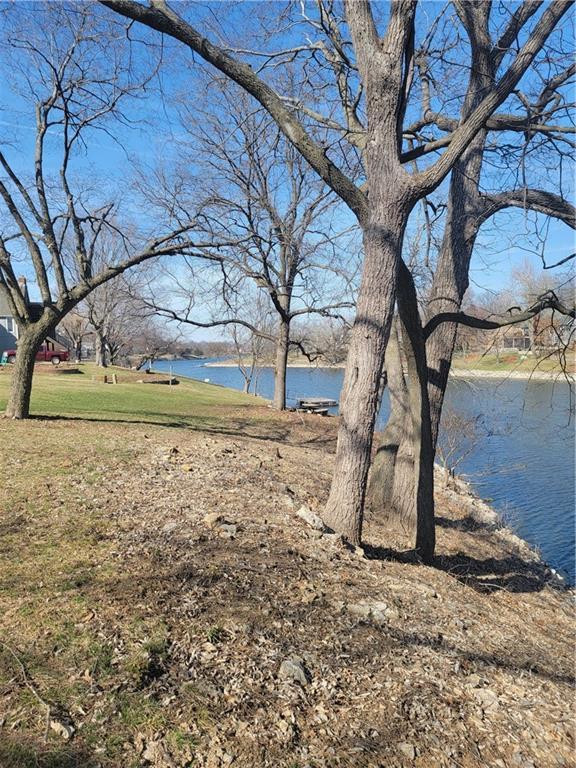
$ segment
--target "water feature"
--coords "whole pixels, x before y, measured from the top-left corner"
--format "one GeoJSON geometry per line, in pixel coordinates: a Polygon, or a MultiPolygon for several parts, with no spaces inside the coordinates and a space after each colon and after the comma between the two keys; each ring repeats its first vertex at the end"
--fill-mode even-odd
{"type": "MultiPolygon", "coordinates": [[[[455,379],[450,381],[446,407],[466,420],[476,420],[477,444],[457,469],[471,481],[480,496],[487,499],[522,537],[539,548],[545,560],[574,583],[575,553],[574,501],[575,495],[575,439],[574,424],[569,418],[570,386],[565,382],[558,382],[478,378],[471,380],[455,379]]],[[[312,368],[289,368],[287,379],[288,399],[293,403],[297,397],[326,397],[338,400],[343,376],[342,369],[312,368]]],[[[206,360],[178,360],[155,362],[155,368],[169,371],[170,365],[175,374],[239,389],[243,386],[243,378],[236,367],[206,367],[206,360]]],[[[258,382],[258,393],[267,398],[273,395],[273,370],[262,369],[258,382]]],[[[388,412],[388,404],[385,398],[376,428],[384,425],[388,412]]]]}

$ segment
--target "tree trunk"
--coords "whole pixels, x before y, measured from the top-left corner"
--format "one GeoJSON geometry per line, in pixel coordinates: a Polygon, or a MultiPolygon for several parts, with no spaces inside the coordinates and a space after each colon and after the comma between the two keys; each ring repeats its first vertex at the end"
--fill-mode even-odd
{"type": "Polygon", "coordinates": [[[286,404],[286,382],[290,332],[290,320],[283,317],[281,317],[279,322],[278,337],[276,348],[275,381],[274,388],[273,407],[277,410],[285,410],[286,404]]]}
{"type": "MultiPolygon", "coordinates": [[[[435,542],[434,498],[434,452],[431,432],[426,349],[419,312],[416,292],[412,277],[407,268],[402,263],[398,292],[398,307],[405,331],[405,344],[408,372],[408,386],[411,420],[412,466],[408,462],[403,466],[397,460],[394,489],[394,501],[396,506],[409,504],[412,518],[416,517],[416,551],[425,562],[430,562],[434,556],[435,542]],[[409,492],[408,496],[401,495],[404,491],[409,492]],[[406,480],[401,479],[406,470],[406,480]]],[[[402,444],[399,451],[399,457],[402,450],[402,444]]]]}
{"type": "MultiPolygon", "coordinates": [[[[454,166],[451,174],[445,227],[442,244],[427,305],[428,315],[459,311],[469,283],[470,263],[477,235],[482,222],[479,189],[487,132],[481,129],[454,166]]],[[[444,399],[457,335],[457,325],[445,323],[435,330],[426,343],[427,352],[432,443],[434,453],[436,448],[444,399]]],[[[462,112],[462,119],[466,119],[480,102],[486,90],[490,88],[495,77],[496,59],[488,36],[475,39],[473,55],[475,65],[470,72],[470,79],[462,112]]]]}
{"type": "Polygon", "coordinates": [[[367,499],[370,511],[380,518],[390,516],[392,512],[393,487],[395,467],[398,450],[405,430],[409,408],[407,387],[404,375],[400,350],[399,319],[396,317],[393,323],[385,355],[385,366],[388,392],[390,401],[390,414],[371,468],[367,499]]]}
{"type": "Polygon", "coordinates": [[[104,368],[108,366],[107,357],[107,348],[105,335],[100,331],[96,329],[96,345],[95,349],[96,365],[104,368]]]}
{"type": "Polygon", "coordinates": [[[326,523],[354,544],[359,544],[361,539],[364,505],[374,426],[377,410],[384,355],[389,335],[395,295],[396,277],[406,223],[412,206],[395,189],[391,178],[387,188],[396,192],[372,217],[372,223],[364,229],[363,240],[365,257],[356,315],[351,335],[340,405],[341,415],[333,479],[324,517],[326,523]]]}
{"type": "Polygon", "coordinates": [[[29,417],[30,409],[30,402],[35,361],[36,356],[47,333],[47,329],[35,324],[20,333],[17,349],[16,359],[13,370],[9,397],[5,413],[6,418],[19,419],[25,419],[29,417]]]}
{"type": "Polygon", "coordinates": [[[409,528],[416,527],[416,549],[423,560],[430,562],[434,554],[435,542],[433,469],[434,465],[429,407],[426,352],[414,284],[406,267],[401,264],[398,291],[398,305],[402,323],[402,341],[407,363],[407,379],[402,373],[399,349],[395,353],[394,344],[389,344],[386,355],[391,401],[391,413],[385,433],[386,442],[376,455],[371,480],[372,509],[409,528]]]}
{"type": "Polygon", "coordinates": [[[82,339],[77,339],[74,346],[75,356],[75,362],[80,363],[82,358],[82,339]]]}

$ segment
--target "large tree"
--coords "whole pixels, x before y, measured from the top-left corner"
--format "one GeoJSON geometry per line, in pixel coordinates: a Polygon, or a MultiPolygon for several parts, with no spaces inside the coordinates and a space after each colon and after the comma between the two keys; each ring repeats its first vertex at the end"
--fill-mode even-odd
{"type": "MultiPolygon", "coordinates": [[[[246,93],[229,82],[211,84],[210,93],[219,92],[217,112],[184,99],[180,107],[182,127],[188,139],[180,140],[177,165],[157,169],[151,186],[147,177],[142,186],[152,203],[159,205],[174,226],[193,219],[206,244],[178,269],[177,282],[184,309],[170,309],[160,302],[157,283],[153,284],[149,304],[176,321],[199,327],[243,327],[275,345],[275,377],[273,406],[280,411],[286,407],[286,373],[290,347],[297,343],[291,332],[294,321],[310,315],[333,316],[353,307],[353,279],[357,271],[358,249],[354,233],[339,214],[336,197],[283,135],[266,110],[256,109],[246,93]],[[260,327],[252,310],[254,287],[267,296],[270,309],[276,319],[275,328],[260,327]],[[212,305],[208,318],[200,316],[195,302],[212,305]],[[212,243],[227,240],[235,244],[217,249],[212,243]],[[208,292],[214,299],[206,303],[208,292]]],[[[164,280],[164,291],[171,297],[174,293],[174,281],[164,280]]]]}
{"type": "MultiPolygon", "coordinates": [[[[517,89],[510,103],[510,113],[494,116],[474,138],[452,169],[439,253],[421,314],[414,298],[408,310],[418,330],[406,343],[415,344],[415,352],[422,361],[420,381],[394,379],[399,388],[391,398],[393,412],[374,463],[370,484],[371,507],[377,511],[406,520],[427,519],[427,510],[418,508],[418,475],[431,477],[444,400],[459,321],[480,328],[495,328],[539,316],[548,309],[573,314],[573,307],[543,288],[523,304],[525,311],[485,320],[460,312],[469,281],[470,266],[479,232],[504,210],[532,211],[558,220],[572,228],[576,228],[576,210],[565,197],[562,182],[562,161],[567,147],[572,146],[569,91],[576,71],[570,51],[558,42],[552,52],[545,52],[537,59],[527,93],[517,89]],[[413,415],[407,404],[410,389],[427,390],[430,428],[424,436],[412,427],[413,415]],[[539,164],[545,165],[548,173],[539,175],[539,164]]],[[[408,132],[414,137],[431,125],[449,133],[469,117],[493,83],[511,40],[506,30],[496,46],[492,41],[490,3],[454,3],[477,65],[470,69],[461,116],[450,118],[434,109],[442,97],[431,75],[431,52],[424,46],[418,53],[418,65],[423,80],[421,117],[412,122],[408,132]]],[[[535,3],[514,15],[518,26],[525,22],[527,14],[538,11],[535,3]]]]}
{"type": "MultiPolygon", "coordinates": [[[[335,14],[333,5],[319,1],[313,23],[316,41],[303,36],[303,45],[294,44],[294,34],[283,57],[269,52],[268,57],[280,65],[304,50],[323,62],[334,77],[333,88],[342,99],[336,121],[332,120],[334,104],[325,105],[320,91],[309,106],[309,114],[320,112],[323,120],[331,119],[335,130],[354,143],[361,155],[365,181],[361,189],[338,161],[339,153],[317,143],[298,115],[303,106],[283,97],[266,81],[266,75],[250,65],[251,53],[232,55],[224,46],[215,44],[186,17],[160,0],[143,5],[133,0],[101,0],[109,8],[176,39],[250,93],[270,113],[289,140],[356,215],[363,232],[364,264],[340,407],[341,415],[334,475],[325,514],[326,521],[354,543],[360,542],[366,485],[383,362],[396,295],[396,287],[405,231],[411,211],[419,200],[433,191],[444,179],[484,125],[511,94],[570,5],[563,0],[554,0],[539,14],[540,3],[525,2],[509,16],[504,31],[490,44],[506,51],[498,70],[479,100],[434,149],[445,147],[439,158],[423,170],[409,173],[403,164],[407,158],[403,148],[405,122],[413,82],[419,77],[414,61],[415,39],[419,29],[416,18],[417,3],[412,0],[396,0],[383,7],[365,0],[345,1],[346,23],[335,14]],[[528,33],[523,33],[527,21],[536,14],[536,21],[528,33]]],[[[462,66],[476,67],[471,50],[462,51],[462,66]]],[[[430,142],[424,142],[418,149],[425,153],[430,142]]],[[[423,555],[431,555],[429,545],[423,555]]]]}

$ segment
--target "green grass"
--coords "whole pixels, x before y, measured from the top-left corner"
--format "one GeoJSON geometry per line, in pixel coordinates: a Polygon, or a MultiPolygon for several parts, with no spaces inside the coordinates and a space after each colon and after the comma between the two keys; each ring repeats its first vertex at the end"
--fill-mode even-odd
{"type": "MultiPolygon", "coordinates": [[[[101,381],[93,380],[93,375],[103,375],[92,363],[79,366],[81,373],[61,375],[50,373],[37,373],[34,378],[31,405],[31,416],[63,416],[104,421],[139,422],[183,426],[197,426],[199,421],[219,420],[219,411],[234,408],[251,408],[256,404],[263,405],[265,401],[226,388],[189,380],[181,380],[178,385],[139,384],[136,380],[145,376],[111,366],[106,374],[117,373],[119,384],[105,384],[101,381]]],[[[0,369],[0,410],[5,409],[11,376],[10,368],[0,369]]]]}

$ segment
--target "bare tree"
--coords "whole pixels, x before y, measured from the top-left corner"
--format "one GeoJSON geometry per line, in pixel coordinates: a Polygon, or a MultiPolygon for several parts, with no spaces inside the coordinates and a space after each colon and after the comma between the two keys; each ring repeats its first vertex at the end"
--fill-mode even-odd
{"type": "MultiPolygon", "coordinates": [[[[470,263],[480,227],[505,208],[521,208],[556,218],[573,228],[576,224],[575,210],[558,188],[552,191],[526,185],[531,170],[525,156],[537,141],[540,154],[544,151],[543,143],[555,166],[559,167],[558,180],[561,184],[562,146],[570,143],[573,126],[565,120],[568,106],[566,94],[576,68],[554,47],[558,59],[552,67],[551,55],[544,55],[536,70],[539,87],[532,96],[516,91],[517,108],[526,112],[526,118],[519,120],[509,113],[493,116],[473,139],[452,170],[440,251],[423,315],[428,322],[423,330],[415,295],[405,310],[413,318],[416,330],[410,341],[422,363],[422,377],[418,382],[409,378],[407,387],[421,390],[423,403],[428,397],[430,427],[428,445],[422,445],[422,436],[407,427],[398,434],[396,419],[390,421],[391,442],[399,441],[395,449],[402,461],[396,464],[390,461],[387,436],[375,461],[370,486],[372,506],[388,513],[393,509],[401,519],[427,520],[431,509],[419,509],[417,503],[418,476],[422,471],[419,460],[430,465],[424,476],[431,478],[440,421],[458,325],[447,321],[448,316],[458,318],[469,280],[470,263]],[[485,190],[486,179],[484,165],[486,154],[491,165],[504,166],[500,175],[493,173],[498,185],[501,177],[512,178],[518,184],[509,189],[485,190]],[[522,169],[510,174],[510,156],[520,159],[522,169]],[[520,124],[533,127],[531,131],[520,131],[520,124]]],[[[470,70],[460,122],[465,121],[478,106],[496,79],[498,70],[507,53],[510,36],[517,33],[536,10],[535,4],[523,6],[514,15],[495,46],[490,33],[490,5],[486,3],[455,3],[456,10],[466,32],[474,59],[481,64],[470,70]]],[[[434,110],[432,106],[439,96],[433,92],[429,52],[423,47],[417,58],[422,80],[423,118],[411,124],[410,131],[415,136],[426,124],[450,131],[459,123],[434,110]]],[[[543,291],[524,304],[532,318],[543,317],[552,298],[543,291]]],[[[406,406],[407,389],[392,398],[409,421],[412,417],[406,406]]],[[[410,282],[410,275],[401,272],[401,281],[410,282]]],[[[422,157],[422,150],[415,150],[410,157],[422,157]]],[[[523,321],[520,313],[512,322],[523,321]]],[[[564,304],[564,309],[570,314],[571,306],[564,304]]]]}
{"type": "MultiPolygon", "coordinates": [[[[220,110],[215,114],[200,111],[198,104],[183,103],[182,120],[193,140],[179,152],[179,167],[172,172],[162,171],[148,195],[158,202],[176,223],[194,218],[206,239],[206,246],[189,263],[188,279],[181,272],[178,280],[181,286],[187,279],[192,292],[198,293],[199,272],[203,270],[208,284],[217,285],[220,299],[211,314],[210,323],[214,327],[234,324],[275,343],[275,380],[273,406],[280,411],[286,407],[286,376],[293,320],[310,315],[330,316],[353,307],[353,279],[357,269],[352,230],[336,221],[335,196],[282,134],[267,112],[253,109],[247,95],[229,82],[211,86],[219,91],[220,110]],[[251,297],[253,285],[266,296],[276,320],[274,329],[259,327],[252,302],[237,299],[247,291],[251,297]],[[235,242],[231,247],[216,249],[212,243],[227,240],[235,242]],[[198,205],[198,191],[201,187],[205,199],[198,205]],[[195,176],[190,179],[189,166],[195,167],[195,176]],[[246,305],[249,312],[243,313],[238,309],[246,305]]],[[[205,327],[188,301],[188,311],[176,313],[181,322],[205,327]]],[[[151,299],[150,304],[174,317],[174,312],[151,299]]]]}
{"type": "MultiPolygon", "coordinates": [[[[332,89],[340,97],[340,111],[335,114],[334,104],[325,104],[316,89],[313,104],[301,104],[282,97],[267,81],[261,66],[250,67],[250,62],[262,57],[245,49],[233,55],[224,46],[215,44],[185,18],[161,0],[145,6],[133,0],[101,0],[105,6],[182,42],[198,55],[241,86],[265,107],[289,140],[330,187],[339,195],[356,215],[363,232],[364,266],[341,400],[341,419],[333,481],[325,515],[326,521],[354,543],[360,542],[366,485],[383,362],[396,295],[396,282],[406,225],[413,207],[441,183],[484,125],[511,94],[570,5],[562,0],[553,0],[538,17],[529,34],[519,35],[539,6],[526,1],[510,17],[499,39],[490,40],[490,48],[506,50],[505,65],[480,93],[479,103],[464,113],[438,142],[415,137],[418,146],[403,154],[405,120],[415,79],[425,88],[426,77],[417,70],[415,58],[416,1],[396,0],[386,7],[387,18],[382,18],[381,7],[366,0],[345,1],[347,30],[332,4],[318,2],[314,18],[308,17],[315,39],[304,36],[302,46],[291,41],[282,51],[262,52],[265,61],[284,66],[302,53],[308,62],[321,61],[323,88],[328,72],[333,76],[332,89]],[[332,152],[316,142],[300,116],[305,109],[333,129],[334,135],[351,143],[361,155],[365,181],[362,189],[336,160],[340,141],[332,152]],[[421,156],[445,147],[439,158],[421,171],[409,173],[402,164],[416,151],[421,156]]],[[[469,69],[477,68],[474,51],[466,51],[469,69]]],[[[430,557],[433,546],[421,544],[424,556],[430,557]]],[[[426,401],[427,391],[419,395],[426,401]]],[[[423,527],[430,529],[430,519],[423,527]]]]}
{"type": "Polygon", "coordinates": [[[71,9],[56,5],[31,9],[15,7],[11,24],[3,27],[14,71],[21,74],[19,80],[33,106],[35,118],[35,140],[30,182],[7,148],[0,150],[0,200],[3,206],[0,239],[0,284],[19,327],[19,342],[6,416],[13,418],[28,417],[35,356],[40,345],[69,312],[100,286],[145,260],[183,251],[188,243],[183,236],[190,227],[186,225],[160,236],[138,237],[126,226],[122,226],[117,203],[103,200],[86,180],[73,173],[73,161],[97,128],[108,132],[113,121],[123,120],[121,105],[124,99],[138,94],[147,78],[136,77],[116,30],[84,4],[71,9]],[[25,258],[34,272],[41,300],[34,313],[15,276],[16,265],[25,258]],[[123,244],[119,256],[98,268],[94,256],[105,233],[115,232],[123,244]],[[57,163],[58,171],[54,178],[50,170],[57,163]]]}
{"type": "Polygon", "coordinates": [[[159,325],[158,318],[147,316],[138,319],[134,318],[135,324],[127,328],[127,333],[122,342],[124,356],[131,364],[133,368],[139,369],[147,363],[151,367],[158,358],[165,355],[177,355],[181,349],[177,334],[167,328],[159,325]]]}
{"type": "Polygon", "coordinates": [[[59,328],[70,343],[74,352],[75,362],[81,362],[82,358],[82,348],[84,340],[90,333],[90,328],[88,319],[81,312],[76,309],[68,313],[60,324],[59,328]]]}
{"type": "Polygon", "coordinates": [[[455,480],[457,468],[476,450],[486,431],[481,415],[470,417],[449,408],[444,408],[442,420],[442,429],[439,435],[437,450],[440,465],[444,471],[444,483],[447,487],[455,480]]]}
{"type": "Polygon", "coordinates": [[[86,315],[95,337],[95,357],[96,365],[104,368],[111,364],[115,364],[120,353],[131,344],[131,340],[145,323],[150,313],[144,309],[143,305],[133,296],[133,286],[126,281],[123,275],[100,286],[87,296],[84,302],[86,315]]]}
{"type": "Polygon", "coordinates": [[[320,365],[327,364],[331,366],[342,365],[346,359],[350,329],[350,324],[346,318],[322,318],[311,323],[307,323],[300,333],[301,341],[303,345],[320,365]]]}

